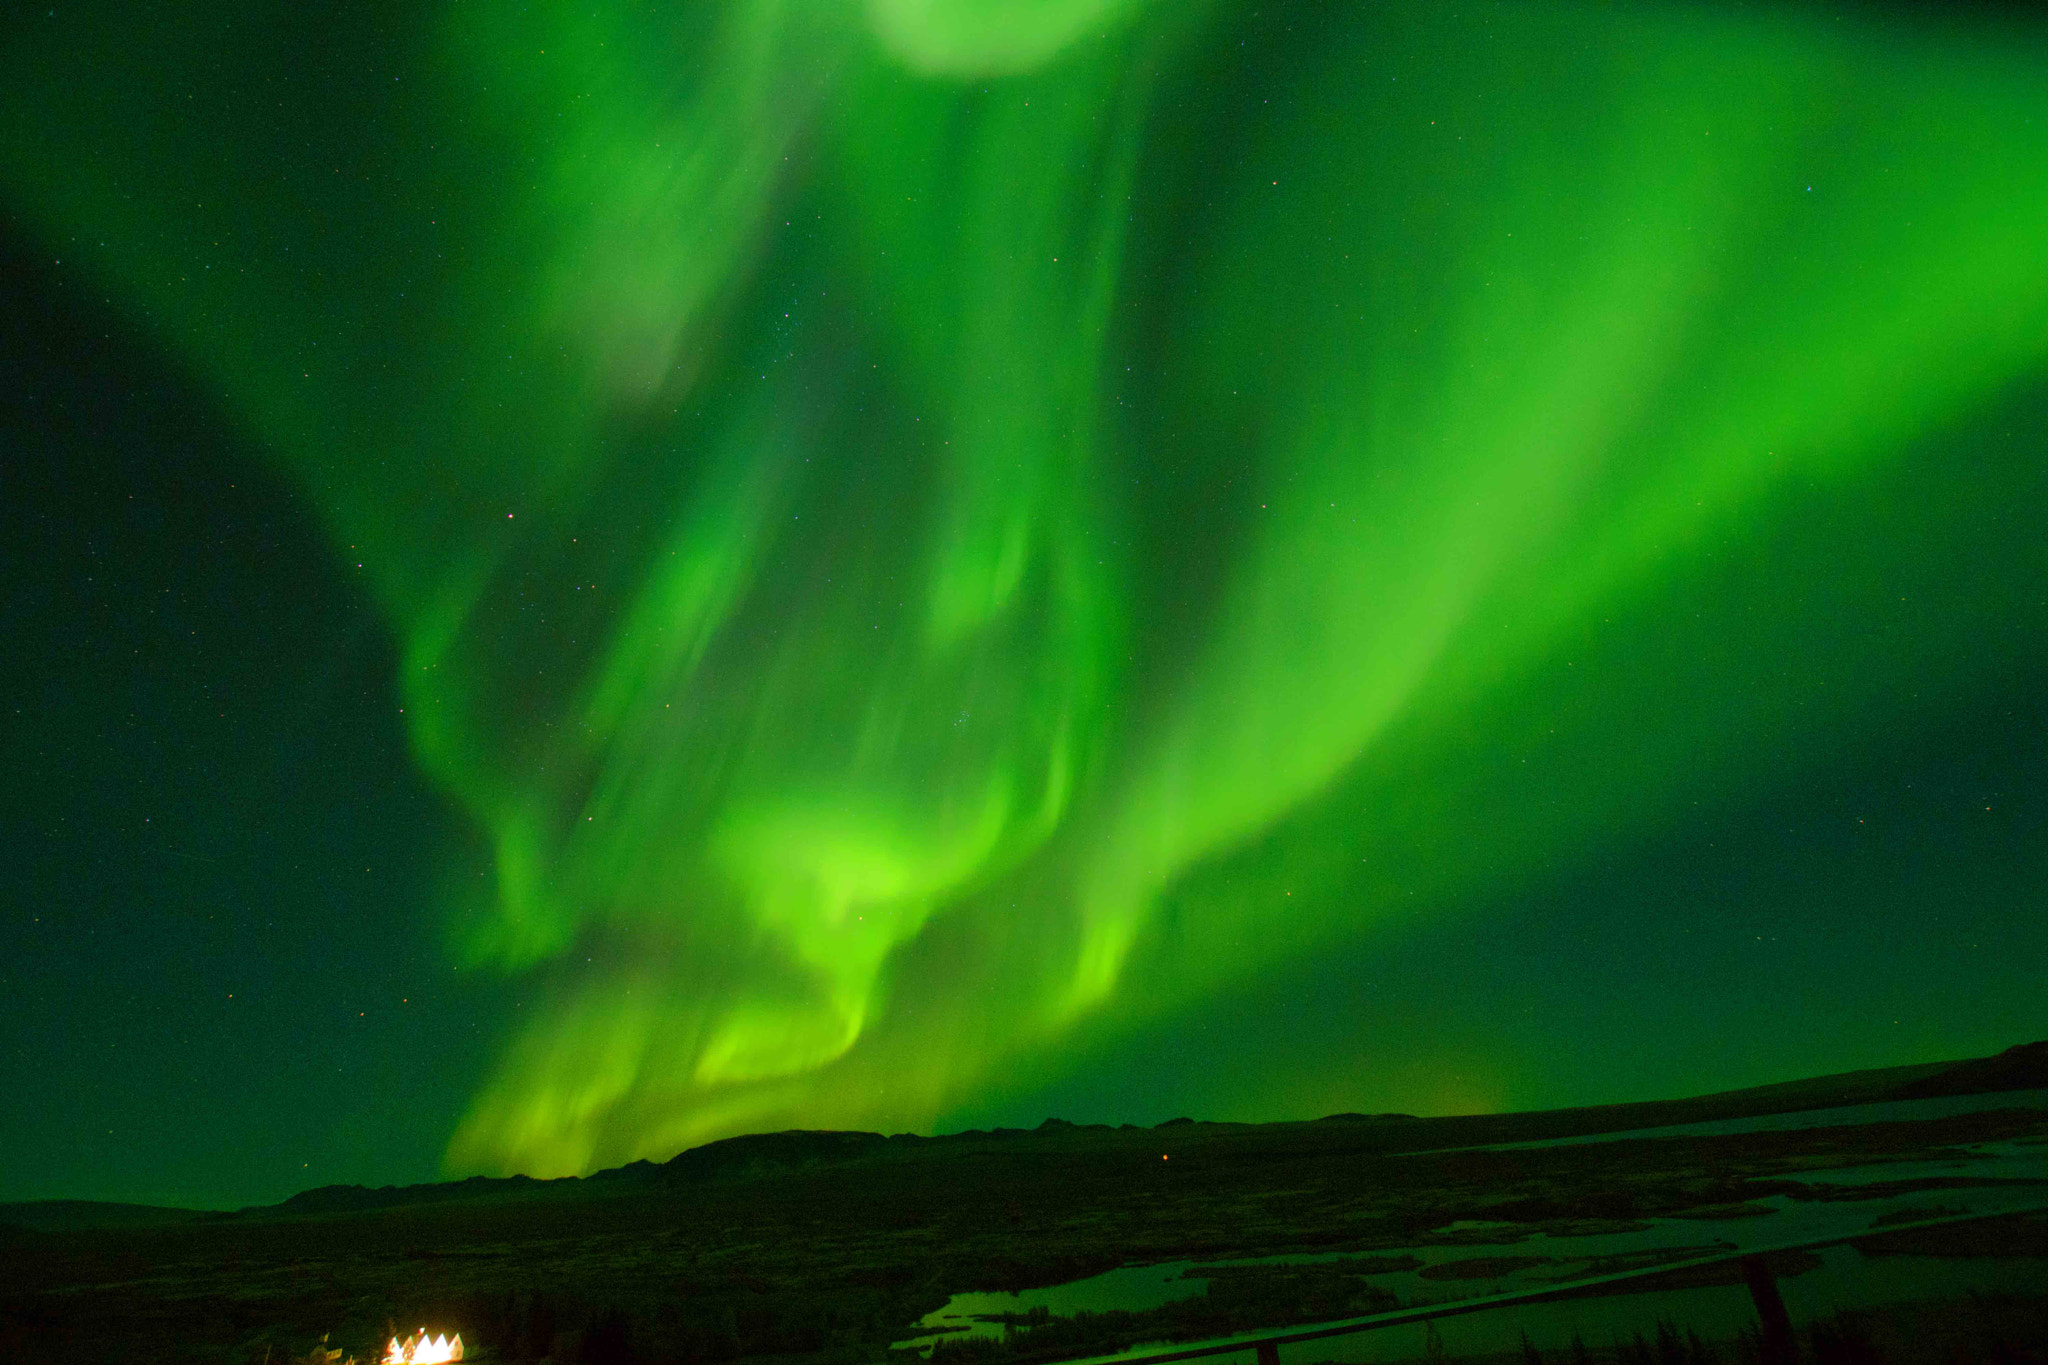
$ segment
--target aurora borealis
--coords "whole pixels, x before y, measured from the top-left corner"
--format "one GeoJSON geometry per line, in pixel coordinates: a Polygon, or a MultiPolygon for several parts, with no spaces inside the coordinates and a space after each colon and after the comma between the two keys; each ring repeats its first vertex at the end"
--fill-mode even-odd
{"type": "Polygon", "coordinates": [[[2040,694],[2048,660],[2048,28],[2021,12],[1698,4],[1240,7],[1109,0],[736,0],[718,5],[446,6],[285,22],[276,7],[10,20],[0,194],[28,237],[95,286],[314,510],[329,558],[388,629],[409,762],[451,809],[404,919],[519,995],[447,1141],[449,1170],[572,1175],[750,1130],[1159,1117],[1152,1096],[1228,1118],[1600,1101],[1981,1052],[2044,1032],[2040,694]]]}

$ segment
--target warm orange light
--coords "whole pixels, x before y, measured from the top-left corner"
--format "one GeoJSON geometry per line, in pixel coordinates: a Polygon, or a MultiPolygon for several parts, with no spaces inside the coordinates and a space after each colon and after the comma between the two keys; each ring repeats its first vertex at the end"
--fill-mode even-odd
{"type": "Polygon", "coordinates": [[[451,1339],[442,1334],[429,1339],[423,1327],[403,1342],[394,1337],[390,1342],[382,1365],[443,1365],[447,1362],[461,1361],[464,1356],[463,1344],[459,1333],[451,1339]]]}

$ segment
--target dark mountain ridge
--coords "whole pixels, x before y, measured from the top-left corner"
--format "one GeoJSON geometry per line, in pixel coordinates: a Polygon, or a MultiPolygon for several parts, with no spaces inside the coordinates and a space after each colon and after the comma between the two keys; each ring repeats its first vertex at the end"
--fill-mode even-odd
{"type": "Polygon", "coordinates": [[[1923,1080],[1912,1082],[1900,1088],[1896,1096],[1901,1099],[2003,1092],[2026,1089],[2048,1088],[2048,1041],[2039,1041],[2015,1046],[1991,1057],[1961,1063],[1923,1080]]]}
{"type": "Polygon", "coordinates": [[[406,1186],[331,1185],[304,1191],[277,1204],[217,1212],[74,1200],[0,1204],[0,1225],[40,1231],[314,1216],[458,1201],[606,1198],[666,1187],[767,1178],[823,1168],[973,1154],[981,1150],[1114,1148],[1155,1143],[1160,1132],[1199,1130],[1220,1139],[1239,1134],[1277,1152],[1350,1150],[1394,1153],[1595,1135],[1689,1123],[1738,1119],[1886,1101],[1986,1094],[2048,1088],[2048,1040],[2017,1045],[1991,1057],[1850,1072],[1688,1098],[1514,1113],[1423,1118],[1402,1114],[1339,1113],[1318,1120],[1265,1123],[1212,1123],[1181,1117],[1153,1127],[1082,1125],[1051,1117],[1035,1129],[998,1128],[935,1136],[828,1130],[796,1130],[735,1136],[685,1150],[663,1163],[642,1160],[575,1178],[481,1177],[406,1186]]]}

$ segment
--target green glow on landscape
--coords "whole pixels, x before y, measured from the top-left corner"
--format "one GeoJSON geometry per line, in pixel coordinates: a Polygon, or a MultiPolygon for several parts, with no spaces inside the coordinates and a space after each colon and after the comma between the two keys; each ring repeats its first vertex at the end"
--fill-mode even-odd
{"type": "MultiPolygon", "coordinates": [[[[1468,906],[1746,781],[1770,748],[1849,726],[1903,679],[1943,676],[1974,623],[1803,654],[1804,601],[1837,571],[1878,575],[1928,547],[1842,533],[1802,555],[1756,609],[1701,602],[1721,555],[1769,532],[1789,499],[1868,497],[1899,459],[2048,361],[2048,65],[2020,42],[1767,9],[1374,6],[1301,41],[1225,6],[882,0],[840,7],[747,0],[711,8],[453,9],[394,113],[331,211],[253,179],[254,143],[80,157],[62,135],[7,149],[6,182],[51,233],[108,222],[100,263],[305,483],[407,641],[402,693],[420,761],[475,819],[488,849],[448,878],[454,940],[464,961],[535,974],[542,1000],[452,1139],[452,1169],[572,1173],[769,1126],[920,1128],[973,1099],[1055,1075],[1072,1038],[1103,1039],[1394,919],[1468,906]],[[239,269],[196,270],[224,231],[239,269]]],[[[1949,533],[1939,489],[1926,491],[1929,542],[1949,533]]],[[[135,111],[95,104],[80,126],[126,125],[135,111]]],[[[45,91],[54,108],[121,95],[45,91]]]]}

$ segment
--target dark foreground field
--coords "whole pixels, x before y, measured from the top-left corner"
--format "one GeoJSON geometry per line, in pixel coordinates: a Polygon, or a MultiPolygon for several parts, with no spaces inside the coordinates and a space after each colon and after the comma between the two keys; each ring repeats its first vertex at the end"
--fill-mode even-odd
{"type": "MultiPolygon", "coordinates": [[[[1343,1116],[1303,1124],[1235,1125],[1178,1122],[1150,1130],[1063,1125],[932,1139],[803,1133],[742,1138],[578,1181],[474,1181],[399,1190],[321,1189],[272,1208],[206,1215],[89,1205],[0,1206],[0,1360],[277,1362],[303,1356],[324,1334],[345,1352],[372,1357],[393,1324],[462,1331],[474,1360],[877,1362],[956,1292],[1052,1285],[1127,1264],[1346,1251],[1363,1259],[1226,1271],[1203,1294],[1146,1314],[1019,1320],[1007,1339],[946,1340],[935,1360],[1024,1362],[1072,1357],[1143,1340],[1182,1340],[1372,1312],[1391,1300],[1374,1276],[1414,1265],[1398,1249],[1625,1229],[1647,1218],[1698,1218],[1703,1229],[1755,1212],[1759,1199],[1852,1198],[1813,1178],[1846,1167],[1934,1158],[1965,1144],[2048,1139],[2048,1109],[1998,1106],[1944,1118],[1761,1133],[1630,1139],[1506,1151],[1450,1150],[1906,1096],[2039,1086],[2043,1044],[1980,1063],[1868,1073],[1668,1104],[1455,1119],[1343,1116]]],[[[1891,1255],[2038,1257],[2042,1294],[1971,1308],[1996,1330],[1972,1335],[1963,1310],[1913,1308],[1821,1325],[1820,1359],[2032,1359],[2048,1337],[2048,1220],[2017,1218],[1956,1230],[1892,1234],[1891,1255]]],[[[1678,1323],[1660,1348],[1654,1320],[1642,1322],[1641,1360],[1698,1360],[1678,1323]]],[[[1928,1196],[1975,1180],[1922,1178],[1866,1188],[1928,1196]]],[[[1470,1274],[1510,1274],[1516,1250],[1470,1274]]],[[[1798,1274],[1801,1253],[1787,1253],[1780,1273],[1798,1274]]]]}

